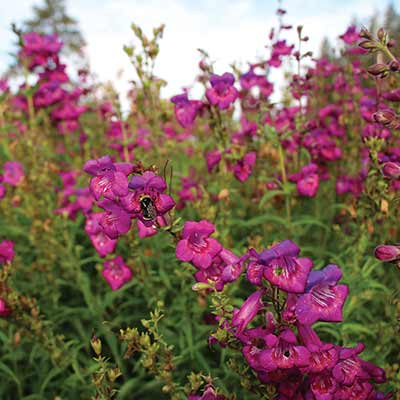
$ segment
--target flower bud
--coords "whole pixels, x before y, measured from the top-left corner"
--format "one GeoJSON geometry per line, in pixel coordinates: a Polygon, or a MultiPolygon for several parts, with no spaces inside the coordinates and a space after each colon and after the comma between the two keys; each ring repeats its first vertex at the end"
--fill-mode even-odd
{"type": "Polygon", "coordinates": [[[377,36],[381,43],[385,44],[385,42],[386,44],[387,34],[383,28],[380,28],[377,33],[377,36]]]}
{"type": "Polygon", "coordinates": [[[396,72],[400,70],[400,62],[396,60],[392,60],[389,64],[389,67],[392,72],[396,72]]]}
{"type": "Polygon", "coordinates": [[[387,74],[389,71],[389,67],[385,64],[378,64],[380,63],[372,65],[371,66],[367,68],[368,73],[369,73],[374,76],[377,76],[387,74]]]}
{"type": "Polygon", "coordinates": [[[122,374],[119,368],[117,367],[115,368],[113,368],[107,371],[108,379],[112,382],[114,382],[118,377],[122,375],[122,374]]]}
{"type": "Polygon", "coordinates": [[[372,40],[366,40],[359,43],[359,47],[360,47],[367,50],[376,50],[378,47],[376,42],[372,40]]]}
{"type": "Polygon", "coordinates": [[[396,261],[400,259],[400,246],[398,245],[380,245],[375,248],[374,254],[377,259],[381,261],[384,261],[388,262],[392,261],[396,261]]]}
{"type": "Polygon", "coordinates": [[[91,340],[91,344],[92,348],[98,357],[101,354],[102,350],[102,344],[100,339],[95,335],[93,335],[91,340]]]}
{"type": "Polygon", "coordinates": [[[380,110],[373,114],[373,120],[374,118],[375,122],[380,123],[386,126],[386,125],[390,125],[392,123],[396,116],[394,112],[390,110],[380,110]]]}
{"type": "Polygon", "coordinates": [[[392,179],[399,179],[400,177],[400,163],[394,162],[388,162],[383,165],[382,172],[385,177],[392,179]]]}

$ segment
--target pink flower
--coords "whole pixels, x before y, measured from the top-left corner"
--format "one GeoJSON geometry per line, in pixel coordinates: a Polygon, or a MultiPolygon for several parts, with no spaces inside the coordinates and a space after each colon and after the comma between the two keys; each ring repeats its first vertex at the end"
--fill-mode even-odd
{"type": "Polygon", "coordinates": [[[241,182],[243,182],[247,180],[251,174],[254,166],[255,165],[257,156],[255,151],[254,151],[247,153],[243,158],[237,161],[233,168],[235,178],[239,180],[241,182]]]}
{"type": "Polygon", "coordinates": [[[210,78],[210,82],[212,87],[206,90],[206,96],[208,100],[211,105],[218,106],[222,110],[226,109],[237,99],[238,93],[237,89],[233,86],[235,79],[233,74],[227,72],[220,76],[213,73],[210,78]]]}
{"type": "Polygon", "coordinates": [[[122,256],[118,256],[114,258],[104,262],[104,268],[102,274],[105,279],[112,289],[114,291],[119,289],[125,284],[131,280],[132,276],[132,272],[128,266],[124,262],[122,256]]]}
{"type": "Polygon", "coordinates": [[[4,264],[9,263],[13,260],[14,254],[14,242],[13,242],[9,240],[5,240],[0,243],[0,264],[4,264]]]}
{"type": "Polygon", "coordinates": [[[182,234],[182,240],[179,241],[176,248],[176,256],[180,261],[192,262],[195,267],[202,269],[206,269],[210,267],[214,256],[215,256],[221,251],[222,246],[216,239],[208,237],[215,231],[214,225],[205,220],[199,222],[191,221],[187,221],[184,226],[182,234]]]}
{"type": "Polygon", "coordinates": [[[23,167],[21,163],[16,161],[7,161],[6,163],[5,161],[3,168],[4,168],[3,181],[6,183],[10,184],[12,186],[17,186],[20,184],[24,177],[24,172],[23,167]]]}
{"type": "Polygon", "coordinates": [[[0,317],[6,317],[11,314],[11,310],[8,307],[5,301],[1,298],[0,299],[0,317]]]}

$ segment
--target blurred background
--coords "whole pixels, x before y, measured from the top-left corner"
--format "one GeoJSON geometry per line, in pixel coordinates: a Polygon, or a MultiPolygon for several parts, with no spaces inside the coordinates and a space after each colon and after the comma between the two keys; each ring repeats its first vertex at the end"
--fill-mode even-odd
{"type": "MultiPolygon", "coordinates": [[[[3,0],[0,4],[0,39],[2,44],[0,52],[0,75],[5,73],[13,61],[11,55],[16,38],[10,24],[15,23],[16,28],[25,31],[33,30],[50,32],[59,31],[65,43],[79,38],[80,47],[69,49],[72,53],[83,50],[87,64],[101,82],[110,81],[118,92],[125,92],[128,87],[127,81],[132,78],[133,70],[126,55],[122,49],[124,44],[130,44],[132,37],[130,26],[133,21],[149,33],[153,27],[166,23],[166,29],[155,71],[158,76],[166,80],[168,84],[163,90],[162,95],[168,97],[180,92],[182,87],[190,86],[194,79],[200,57],[197,48],[205,49],[215,63],[215,72],[224,73],[233,61],[255,60],[265,54],[269,30],[277,23],[276,8],[281,7],[289,12],[285,16],[285,23],[295,26],[304,25],[303,33],[309,36],[308,49],[316,54],[320,53],[322,45],[325,51],[337,47],[338,36],[352,23],[369,27],[384,26],[390,30],[400,32],[400,6],[389,0],[338,0],[332,1],[306,0],[288,0],[280,2],[272,0],[200,0],[84,0],[22,0],[7,2],[3,0]]],[[[296,31],[283,31],[283,37],[296,43],[296,31]]],[[[274,79],[278,84],[282,78],[277,71],[274,79]]]]}

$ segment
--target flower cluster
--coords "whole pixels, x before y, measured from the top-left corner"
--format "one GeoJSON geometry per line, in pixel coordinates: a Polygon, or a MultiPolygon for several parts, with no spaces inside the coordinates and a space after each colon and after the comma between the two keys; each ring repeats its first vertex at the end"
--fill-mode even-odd
{"type": "Polygon", "coordinates": [[[337,265],[331,264],[320,270],[312,270],[312,261],[308,258],[300,257],[300,248],[291,241],[287,240],[273,246],[259,254],[253,250],[249,250],[246,278],[256,289],[238,309],[234,309],[230,322],[225,321],[222,325],[240,345],[245,360],[257,375],[261,382],[275,387],[280,399],[307,399],[326,400],[355,398],[368,400],[390,398],[374,390],[372,383],[385,383],[385,374],[383,370],[359,357],[364,348],[363,343],[351,348],[323,342],[312,327],[316,321],[339,322],[343,320],[343,307],[348,294],[348,286],[338,283],[343,274],[337,265]]]}
{"type": "Polygon", "coordinates": [[[225,284],[234,281],[240,276],[243,266],[239,257],[229,250],[224,248],[218,241],[210,236],[215,230],[214,225],[205,220],[199,222],[191,221],[187,221],[183,228],[181,240],[177,243],[176,250],[176,257],[181,261],[189,262],[198,270],[194,276],[197,282],[207,283],[210,280],[214,282],[217,290],[222,290],[225,284]]]}

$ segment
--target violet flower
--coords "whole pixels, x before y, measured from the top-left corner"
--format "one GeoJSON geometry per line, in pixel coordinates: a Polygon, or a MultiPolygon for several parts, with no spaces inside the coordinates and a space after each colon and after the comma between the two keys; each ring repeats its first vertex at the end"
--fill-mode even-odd
{"type": "Polygon", "coordinates": [[[3,240],[0,244],[0,264],[4,264],[12,262],[13,259],[15,254],[14,251],[14,242],[10,240],[3,240]]]}
{"type": "Polygon", "coordinates": [[[296,316],[298,320],[301,324],[310,325],[317,321],[336,322],[341,322],[343,319],[342,310],[349,291],[347,285],[336,285],[342,276],[342,272],[338,266],[334,264],[330,264],[321,270],[311,271],[308,278],[305,293],[300,296],[297,302],[295,310],[296,316]]]}
{"type": "Polygon", "coordinates": [[[182,94],[171,97],[171,102],[175,104],[174,110],[176,118],[180,125],[185,128],[192,126],[195,119],[202,105],[201,101],[189,100],[187,92],[182,94]]]}
{"type": "Polygon", "coordinates": [[[220,76],[213,73],[210,78],[211,88],[206,89],[206,95],[207,99],[211,105],[216,106],[222,110],[226,109],[237,99],[238,95],[237,89],[233,86],[235,79],[233,74],[227,72],[220,76]]]}
{"type": "Polygon", "coordinates": [[[110,200],[105,199],[98,202],[98,206],[105,210],[100,221],[100,225],[102,226],[104,232],[109,238],[113,239],[117,239],[120,235],[128,232],[131,226],[131,216],[122,208],[117,204],[110,200]]]}
{"type": "Polygon", "coordinates": [[[258,264],[264,265],[263,272],[263,277],[274,285],[287,292],[292,293],[303,293],[306,286],[308,276],[313,264],[309,258],[298,258],[301,249],[293,242],[288,239],[273,246],[269,249],[263,251],[259,256],[257,260],[258,264]]]}
{"type": "Polygon", "coordinates": [[[257,153],[254,151],[247,153],[243,158],[237,161],[233,168],[235,178],[241,182],[243,182],[247,180],[251,174],[256,163],[257,153]]]}
{"type": "Polygon", "coordinates": [[[215,239],[209,236],[215,231],[215,226],[211,223],[205,220],[199,222],[191,221],[187,221],[184,226],[182,233],[182,240],[179,241],[176,248],[176,256],[179,260],[187,262],[192,262],[195,267],[202,269],[206,269],[210,267],[215,256],[221,251],[222,247],[220,243],[215,239]]]}
{"type": "Polygon", "coordinates": [[[4,170],[3,175],[3,179],[4,183],[8,183],[12,186],[18,186],[21,182],[25,176],[22,164],[20,162],[14,161],[8,161],[4,163],[3,170],[4,170]]]}
{"type": "Polygon", "coordinates": [[[233,313],[232,326],[236,328],[236,334],[241,334],[247,326],[255,317],[263,306],[262,297],[264,290],[258,290],[248,297],[242,305],[239,310],[235,309],[233,313]]]}
{"type": "Polygon", "coordinates": [[[105,279],[110,286],[113,291],[117,290],[132,279],[132,272],[128,266],[124,262],[122,256],[118,256],[114,258],[104,262],[104,268],[102,274],[105,279]]]}
{"type": "Polygon", "coordinates": [[[140,175],[133,176],[128,187],[134,190],[121,199],[121,204],[127,212],[129,212],[132,217],[138,219],[147,227],[153,226],[157,220],[157,217],[162,216],[172,209],[175,205],[175,203],[171,196],[163,193],[166,189],[167,186],[163,178],[150,171],[147,171],[140,175]]]}
{"type": "Polygon", "coordinates": [[[110,156],[105,156],[95,160],[90,160],[86,162],[83,169],[87,173],[93,176],[90,183],[90,188],[91,192],[97,201],[102,196],[108,199],[113,200],[121,196],[126,196],[128,193],[128,181],[127,176],[133,172],[133,166],[129,163],[113,163],[110,156]]]}

